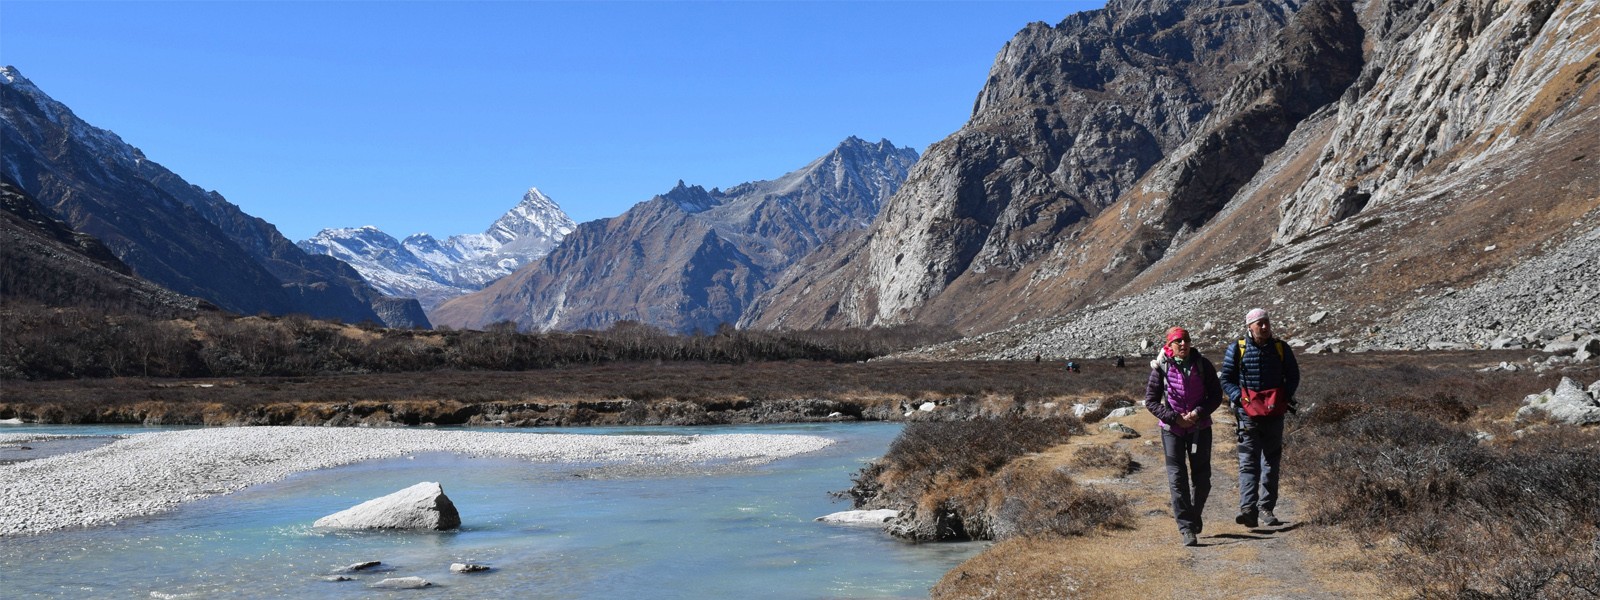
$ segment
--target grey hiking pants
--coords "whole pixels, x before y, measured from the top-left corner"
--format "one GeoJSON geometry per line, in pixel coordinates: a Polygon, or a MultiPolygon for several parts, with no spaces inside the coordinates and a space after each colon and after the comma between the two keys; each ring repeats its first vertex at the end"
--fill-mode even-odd
{"type": "Polygon", "coordinates": [[[1251,513],[1261,510],[1270,511],[1274,510],[1278,499],[1280,468],[1283,446],[1284,416],[1249,418],[1250,428],[1240,428],[1238,450],[1239,462],[1240,512],[1251,513]]]}
{"type": "Polygon", "coordinates": [[[1203,509],[1209,495],[1211,474],[1210,460],[1213,438],[1212,428],[1207,427],[1180,437],[1163,428],[1161,433],[1173,513],[1180,530],[1199,534],[1203,509]]]}

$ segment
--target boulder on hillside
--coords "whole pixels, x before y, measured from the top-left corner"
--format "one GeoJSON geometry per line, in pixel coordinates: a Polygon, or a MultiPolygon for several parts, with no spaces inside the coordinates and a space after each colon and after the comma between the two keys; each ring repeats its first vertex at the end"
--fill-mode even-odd
{"type": "Polygon", "coordinates": [[[1559,340],[1545,344],[1542,349],[1544,352],[1560,356],[1572,356],[1583,352],[1584,358],[1600,352],[1600,337],[1589,336],[1574,340],[1559,340]]]}
{"type": "Polygon", "coordinates": [[[457,510],[437,482],[422,482],[394,493],[362,503],[351,508],[319,519],[315,522],[314,527],[345,529],[410,529],[443,530],[458,528],[461,522],[457,510]]]}
{"type": "Polygon", "coordinates": [[[1500,337],[1490,342],[1489,349],[1519,349],[1526,348],[1527,343],[1525,338],[1517,337],[1500,337]]]}
{"type": "Polygon", "coordinates": [[[1556,389],[1530,395],[1524,399],[1524,405],[1516,414],[1517,420],[1521,421],[1542,413],[1552,421],[1576,425],[1600,424],[1600,403],[1586,390],[1569,378],[1564,377],[1556,389]]]}

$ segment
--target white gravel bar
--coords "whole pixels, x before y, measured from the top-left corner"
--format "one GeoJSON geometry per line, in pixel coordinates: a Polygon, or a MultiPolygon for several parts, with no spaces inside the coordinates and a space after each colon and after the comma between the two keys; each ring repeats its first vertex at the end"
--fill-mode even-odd
{"type": "Polygon", "coordinates": [[[757,464],[822,449],[833,442],[819,436],[746,434],[670,436],[620,436],[548,433],[303,427],[239,427],[134,434],[109,445],[87,451],[0,466],[0,536],[35,534],[63,528],[110,524],[122,519],[170,510],[178,504],[281,479],[295,473],[423,452],[447,452],[465,455],[521,458],[541,462],[592,462],[646,465],[689,465],[706,462],[757,464]]]}

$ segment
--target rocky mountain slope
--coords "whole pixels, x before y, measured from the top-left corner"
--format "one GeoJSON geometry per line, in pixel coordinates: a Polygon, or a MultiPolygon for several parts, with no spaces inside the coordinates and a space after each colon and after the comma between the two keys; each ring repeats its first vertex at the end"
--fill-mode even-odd
{"type": "Polygon", "coordinates": [[[1240,318],[1251,305],[1277,309],[1282,332],[1328,349],[1487,346],[1497,339],[1593,323],[1600,199],[1600,3],[1593,0],[1443,0],[1398,3],[1313,0],[1302,2],[1114,2],[1051,27],[1032,24],[1003,49],[966,127],[933,147],[870,230],[856,243],[798,268],[759,301],[751,326],[877,325],[913,321],[953,323],[972,333],[994,333],[927,353],[940,356],[1100,356],[1134,353],[1169,324],[1187,325],[1219,345],[1241,329],[1240,318]]]}
{"type": "Polygon", "coordinates": [[[52,217],[45,209],[7,178],[0,177],[0,300],[34,302],[48,306],[83,306],[111,312],[124,312],[161,317],[191,315],[211,305],[198,299],[174,293],[138,277],[106,247],[91,236],[72,231],[66,224],[52,217]]]}
{"type": "Polygon", "coordinates": [[[197,296],[235,313],[300,313],[355,322],[370,320],[394,326],[428,326],[426,317],[414,300],[387,298],[366,284],[354,270],[333,258],[307,255],[265,221],[245,213],[215,192],[204,191],[154,162],[113,133],[88,124],[28,81],[12,66],[0,69],[0,148],[3,152],[5,174],[54,215],[76,230],[96,237],[140,276],[179,293],[197,296]]]}
{"type": "Polygon", "coordinates": [[[312,238],[299,242],[298,246],[307,253],[331,256],[352,265],[375,289],[392,296],[416,298],[427,311],[447,300],[481,289],[486,285],[549,253],[576,225],[556,203],[536,188],[530,188],[521,201],[498,219],[484,233],[455,235],[441,241],[426,233],[420,233],[398,240],[374,227],[324,229],[312,238]]]}
{"type": "Polygon", "coordinates": [[[885,141],[870,143],[852,137],[823,157],[778,179],[741,184],[725,191],[685,185],[637,205],[618,217],[581,224],[547,256],[478,292],[445,303],[432,313],[436,323],[474,328],[506,320],[532,330],[603,328],[619,320],[634,320],[673,331],[708,331],[740,319],[751,299],[769,287],[774,276],[839,235],[865,227],[900,185],[918,154],[885,141]]]}

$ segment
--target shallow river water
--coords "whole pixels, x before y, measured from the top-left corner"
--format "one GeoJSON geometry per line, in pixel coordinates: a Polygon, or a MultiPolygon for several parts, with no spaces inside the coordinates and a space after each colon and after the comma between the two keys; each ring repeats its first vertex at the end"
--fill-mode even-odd
{"type": "MultiPolygon", "coordinates": [[[[295,475],[288,479],[182,505],[177,510],[104,527],[0,538],[0,595],[9,598],[327,598],[406,597],[429,598],[923,598],[942,574],[982,549],[981,543],[904,545],[873,529],[815,523],[814,517],[851,508],[827,494],[848,487],[850,475],[866,461],[882,455],[901,426],[889,424],[828,424],[703,428],[538,429],[548,433],[641,434],[795,433],[824,436],[837,441],[825,450],[752,468],[669,472],[433,454],[370,462],[295,475]],[[423,481],[439,481],[458,509],[464,523],[459,531],[432,533],[330,532],[311,528],[315,519],[423,481]],[[367,587],[386,577],[422,577],[436,585],[420,590],[386,591],[367,587]],[[347,574],[352,581],[327,581],[342,566],[374,560],[384,563],[375,570],[347,574]],[[457,561],[490,565],[486,573],[453,574],[448,567],[457,561]]],[[[0,432],[126,433],[142,429],[5,427],[0,432]]]]}

